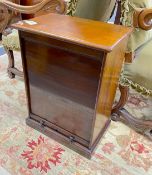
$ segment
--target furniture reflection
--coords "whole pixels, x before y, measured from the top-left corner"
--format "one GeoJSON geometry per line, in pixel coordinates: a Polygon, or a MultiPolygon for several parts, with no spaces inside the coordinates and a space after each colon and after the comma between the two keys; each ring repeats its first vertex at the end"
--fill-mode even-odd
{"type": "Polygon", "coordinates": [[[17,30],[13,30],[9,28],[10,24],[20,20],[23,19],[28,19],[32,17],[37,16],[43,15],[51,12],[55,13],[59,13],[63,14],[65,11],[65,3],[61,0],[50,0],[36,1],[36,4],[33,5],[32,1],[22,1],[20,2],[24,5],[30,5],[28,6],[24,6],[17,4],[16,5],[17,1],[14,2],[16,3],[11,3],[13,2],[2,0],[4,1],[0,1],[1,6],[0,7],[3,8],[0,25],[1,23],[0,29],[3,33],[2,39],[2,43],[5,49],[8,56],[9,63],[8,66],[8,74],[10,78],[14,78],[16,76],[14,75],[23,76],[23,73],[16,68],[15,65],[14,56],[13,51],[19,51],[20,49],[19,41],[18,32],[17,30]],[[25,14],[27,15],[22,15],[25,14]]]}

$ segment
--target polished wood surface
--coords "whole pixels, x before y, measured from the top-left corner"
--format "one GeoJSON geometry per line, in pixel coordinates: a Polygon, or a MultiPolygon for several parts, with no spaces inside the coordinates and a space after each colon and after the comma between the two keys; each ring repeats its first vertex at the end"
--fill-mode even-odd
{"type": "Polygon", "coordinates": [[[100,77],[102,77],[101,79],[100,88],[97,100],[96,109],[96,117],[94,129],[92,136],[92,145],[93,143],[100,133],[102,129],[106,123],[107,117],[109,117],[111,115],[111,111],[115,96],[117,85],[121,71],[122,66],[125,58],[124,56],[126,45],[126,40],[124,40],[118,44],[113,50],[112,52],[108,53],[106,53],[105,57],[105,61],[103,69],[103,71],[100,77]]]}
{"type": "MultiPolygon", "coordinates": [[[[39,16],[50,13],[56,13],[58,11],[59,14],[61,14],[65,13],[66,9],[66,2],[63,0],[46,0],[47,2],[43,7],[43,8],[35,13],[35,11],[32,15],[32,13],[28,14],[23,13],[22,16],[23,19],[28,19],[34,17],[39,16]]],[[[32,6],[42,2],[42,0],[20,0],[20,5],[23,5],[29,7],[27,6],[32,6]]]]}
{"type": "Polygon", "coordinates": [[[152,29],[152,8],[139,8],[135,9],[135,11],[133,17],[133,26],[137,28],[137,27],[147,31],[152,29]]]}
{"type": "Polygon", "coordinates": [[[85,156],[90,158],[92,153],[104,132],[110,123],[110,116],[116,90],[121,69],[124,59],[124,52],[128,37],[132,30],[128,28],[87,20],[65,16],[50,14],[45,16],[32,19],[38,23],[37,25],[19,24],[12,25],[19,29],[22,57],[26,88],[28,102],[29,116],[27,120],[27,124],[73,149],[85,156]],[[99,35],[95,36],[95,31],[99,35]],[[96,28],[100,26],[100,30],[96,28]],[[110,31],[109,36],[107,31],[110,31]]]}
{"type": "Polygon", "coordinates": [[[81,18],[67,16],[63,16],[58,14],[47,14],[49,15],[45,15],[32,19],[38,24],[34,25],[29,25],[25,23],[23,25],[17,24],[13,25],[14,28],[17,28],[23,31],[27,31],[28,29],[28,32],[37,33],[40,35],[44,35],[48,37],[55,38],[59,38],[57,39],[68,41],[71,43],[79,44],[90,47],[96,48],[96,49],[109,51],[113,50],[116,45],[131,33],[131,29],[126,27],[104,23],[97,21],[81,19],[81,18]]]}
{"type": "MultiPolygon", "coordinates": [[[[31,112],[48,120],[66,130],[68,128],[74,134],[88,141],[90,136],[91,121],[93,117],[96,100],[98,86],[98,82],[100,77],[100,71],[102,66],[102,62],[101,55],[95,55],[88,57],[87,53],[80,54],[76,47],[74,52],[64,50],[64,42],[59,42],[54,43],[50,38],[49,42],[50,42],[49,46],[45,46],[43,43],[44,41],[43,37],[37,39],[36,37],[32,36],[32,40],[25,40],[24,45],[25,50],[26,48],[26,54],[28,58],[26,62],[28,69],[28,75],[30,83],[31,101],[31,112]],[[35,53],[35,46],[40,51],[35,53]],[[41,41],[41,43],[36,43],[37,40],[41,41]],[[65,123],[65,115],[67,121],[69,121],[65,123]],[[87,121],[84,125],[83,121],[87,121]],[[36,102],[41,101],[41,104],[36,102]]],[[[30,38],[31,36],[26,34],[26,37],[30,38]]],[[[67,46],[66,49],[70,49],[67,46]]]]}

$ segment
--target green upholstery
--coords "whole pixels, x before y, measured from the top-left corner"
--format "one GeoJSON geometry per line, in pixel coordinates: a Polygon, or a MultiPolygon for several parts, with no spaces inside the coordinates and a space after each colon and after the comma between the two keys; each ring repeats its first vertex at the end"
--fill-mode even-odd
{"type": "Polygon", "coordinates": [[[95,20],[108,21],[111,15],[115,5],[116,0],[78,0],[78,3],[76,9],[75,16],[78,16],[84,18],[91,19],[95,20]]]}
{"type": "Polygon", "coordinates": [[[139,52],[139,55],[137,55],[133,63],[126,63],[124,66],[124,68],[123,75],[121,79],[121,84],[129,85],[130,86],[135,89],[139,92],[144,95],[148,95],[152,96],[152,51],[151,53],[152,45],[152,41],[151,39],[141,50],[141,52],[139,52]]]}
{"type": "MultiPolygon", "coordinates": [[[[123,85],[131,87],[143,95],[145,95],[149,97],[148,99],[150,104],[152,105],[152,51],[151,53],[152,45],[152,30],[148,31],[145,31],[141,29],[137,28],[135,28],[133,33],[129,39],[126,52],[134,52],[137,54],[133,63],[128,64],[130,63],[124,65],[124,68],[123,73],[120,79],[120,83],[123,85]]],[[[122,25],[127,26],[132,26],[133,24],[133,14],[135,10],[135,8],[151,8],[152,6],[152,0],[122,0],[122,17],[121,19],[122,25]]],[[[148,120],[152,120],[152,108],[149,108],[149,110],[143,110],[142,113],[143,118],[141,119],[148,120]]],[[[140,130],[140,127],[137,129],[140,130]]],[[[141,130],[143,133],[142,129],[141,127],[141,130]]]]}
{"type": "Polygon", "coordinates": [[[73,16],[75,13],[77,6],[79,0],[67,0],[67,9],[66,14],[69,15],[73,16]]]}
{"type": "MultiPolygon", "coordinates": [[[[133,33],[130,37],[128,43],[126,52],[136,52],[137,54],[135,59],[133,63],[124,65],[124,71],[122,77],[121,75],[120,83],[123,85],[131,86],[133,88],[137,91],[144,95],[148,95],[152,96],[152,71],[151,67],[152,63],[152,55],[151,51],[152,45],[152,30],[148,31],[145,31],[141,29],[137,28],[136,27],[133,33]]],[[[133,24],[133,14],[135,10],[135,8],[148,8],[152,7],[152,1],[150,0],[123,0],[121,1],[122,5],[122,15],[121,19],[122,25],[127,26],[132,26],[133,24]]]]}
{"type": "Polygon", "coordinates": [[[2,35],[2,42],[3,46],[8,48],[10,50],[20,50],[20,46],[19,41],[18,31],[15,29],[13,29],[11,34],[9,34],[6,36],[2,35]]]}
{"type": "MultiPolygon", "coordinates": [[[[121,0],[122,2],[122,14],[121,21],[124,26],[132,26],[133,24],[133,14],[135,10],[135,8],[148,8],[152,7],[152,0],[121,0]]],[[[137,28],[139,29],[135,29],[133,34],[131,36],[128,42],[127,51],[128,52],[133,52],[135,51],[147,42],[152,38],[152,30],[148,31],[144,31],[144,30],[137,28]]]]}
{"type": "MultiPolygon", "coordinates": [[[[152,45],[152,39],[147,43],[146,43],[144,47],[140,50],[139,55],[137,55],[133,63],[129,63],[124,65],[124,70],[120,80],[120,83],[123,85],[131,87],[141,94],[148,97],[147,100],[149,101],[148,103],[152,106],[152,51],[151,53],[152,45]]],[[[148,120],[152,120],[152,107],[150,107],[149,106],[148,110],[142,110],[142,118],[140,119],[148,120]]],[[[140,127],[139,126],[138,131],[140,131],[140,127]]],[[[143,133],[142,127],[141,130],[143,133]]]]}

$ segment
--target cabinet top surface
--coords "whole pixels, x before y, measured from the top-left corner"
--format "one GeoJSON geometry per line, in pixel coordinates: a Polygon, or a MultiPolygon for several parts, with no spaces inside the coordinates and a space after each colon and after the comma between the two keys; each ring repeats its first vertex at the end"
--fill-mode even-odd
{"type": "Polygon", "coordinates": [[[108,52],[113,50],[114,47],[132,32],[132,29],[123,26],[104,23],[104,22],[89,20],[84,19],[80,18],[63,15],[55,14],[48,14],[46,15],[40,16],[32,19],[17,23],[12,25],[12,27],[21,30],[19,31],[24,31],[41,35],[44,35],[51,38],[55,38],[61,40],[94,48],[104,50],[108,52]]]}

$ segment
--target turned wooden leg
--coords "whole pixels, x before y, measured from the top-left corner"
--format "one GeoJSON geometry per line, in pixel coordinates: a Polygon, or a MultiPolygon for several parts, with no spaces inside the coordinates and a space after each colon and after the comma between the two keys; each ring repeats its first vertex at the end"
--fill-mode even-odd
{"type": "Polygon", "coordinates": [[[121,120],[120,119],[119,110],[123,108],[126,104],[128,99],[129,93],[129,87],[125,86],[123,86],[120,84],[119,83],[119,88],[121,95],[120,93],[120,97],[118,103],[113,107],[112,111],[111,115],[112,113],[112,120],[117,121],[121,120]]]}
{"type": "Polygon", "coordinates": [[[130,114],[124,107],[128,99],[129,93],[129,87],[124,87],[120,85],[119,84],[120,93],[121,93],[119,101],[113,108],[112,111],[112,117],[111,117],[113,121],[120,121],[126,124],[138,132],[146,136],[150,139],[152,140],[152,120],[149,120],[139,119],[130,114]]]}
{"type": "Polygon", "coordinates": [[[14,77],[15,79],[15,75],[16,74],[12,73],[11,69],[14,68],[14,58],[13,51],[8,49],[9,48],[4,47],[6,52],[8,56],[8,66],[7,70],[9,78],[13,79],[14,77]]]}
{"type": "Polygon", "coordinates": [[[15,67],[14,56],[13,51],[8,49],[9,48],[4,47],[6,52],[8,56],[8,69],[7,70],[9,78],[13,79],[14,77],[15,79],[15,75],[17,75],[21,77],[23,77],[23,72],[20,71],[16,68],[15,67]]]}

